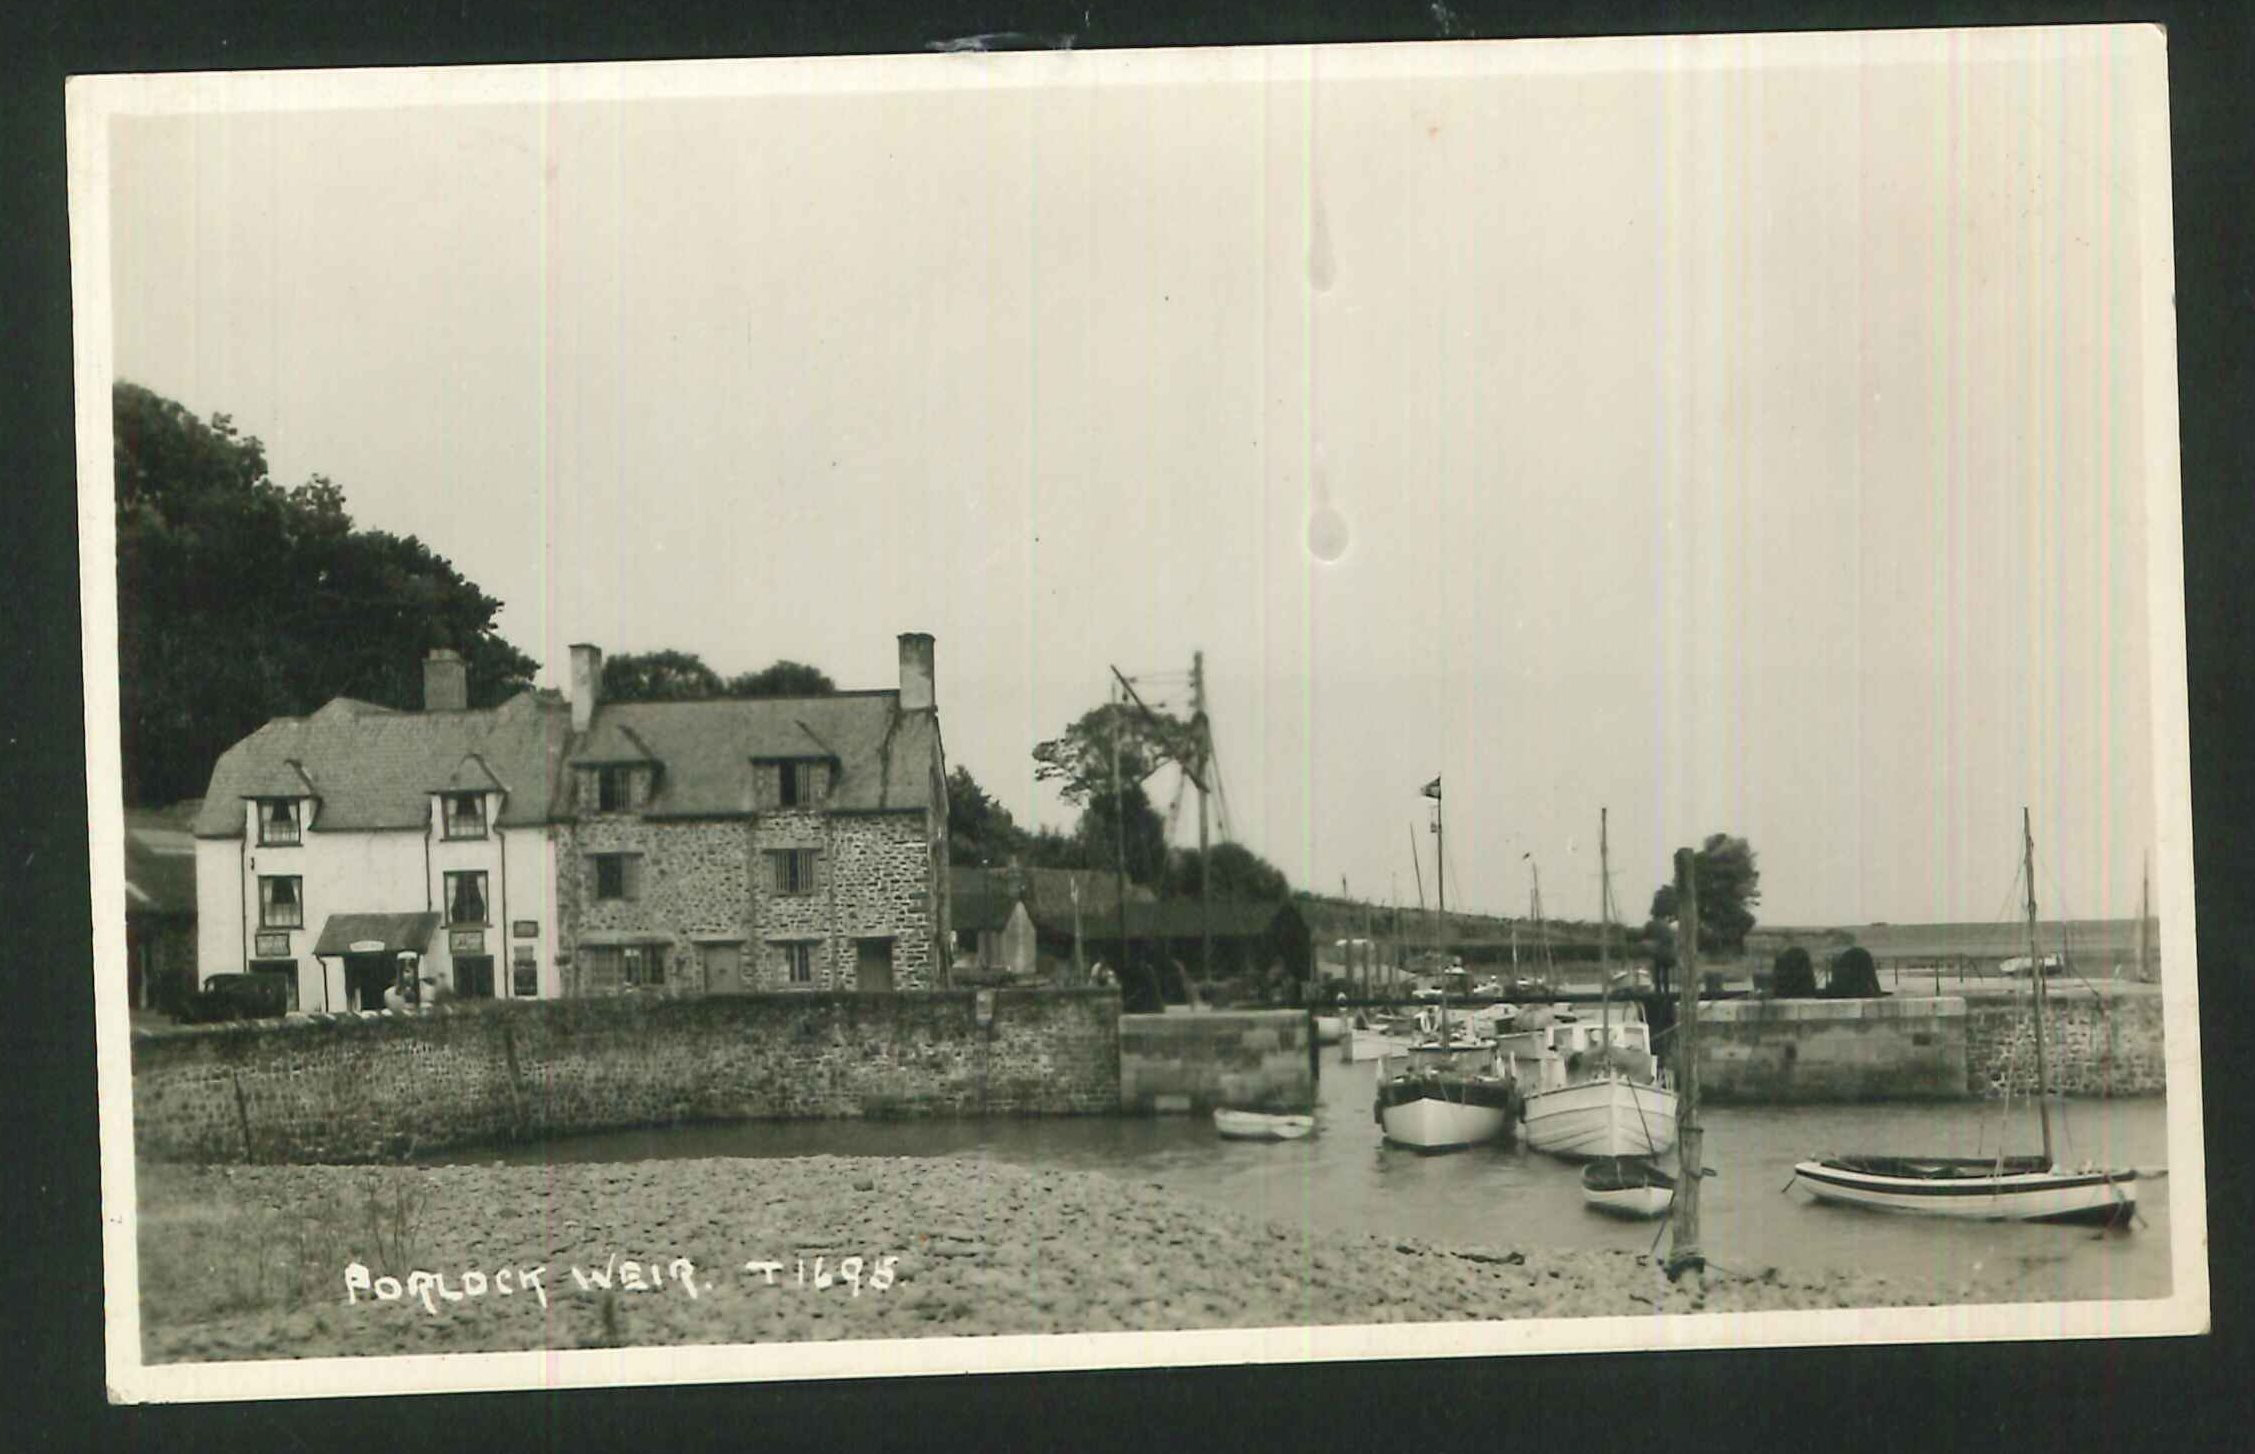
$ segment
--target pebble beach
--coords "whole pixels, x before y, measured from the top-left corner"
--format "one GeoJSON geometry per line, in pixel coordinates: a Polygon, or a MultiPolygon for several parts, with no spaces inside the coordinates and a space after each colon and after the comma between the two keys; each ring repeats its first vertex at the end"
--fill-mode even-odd
{"type": "Polygon", "coordinates": [[[139,1231],[145,1355],[151,1362],[1039,1333],[1173,1330],[1888,1306],[1930,1301],[1870,1276],[1753,1268],[1670,1284],[1654,1258],[1621,1251],[1438,1245],[1261,1222],[1145,1182],[967,1158],[818,1158],[390,1168],[315,1166],[143,1166],[139,1231]]]}

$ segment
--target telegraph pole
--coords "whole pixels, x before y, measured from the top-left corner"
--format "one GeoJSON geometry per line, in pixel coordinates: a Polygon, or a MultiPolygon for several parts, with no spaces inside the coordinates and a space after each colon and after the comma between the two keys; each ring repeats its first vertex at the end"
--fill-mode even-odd
{"type": "Polygon", "coordinates": [[[1675,854],[1678,915],[1678,970],[1682,978],[1677,1033],[1679,1177],[1674,1201],[1671,1252],[1665,1269],[1672,1281],[1686,1268],[1704,1270],[1705,1262],[1700,1249],[1699,1195],[1703,1173],[1703,1132],[1698,1123],[1698,1071],[1696,1037],[1700,977],[1698,961],[1699,917],[1694,852],[1686,847],[1675,854]]]}
{"type": "Polygon", "coordinates": [[[1207,786],[1210,757],[1210,737],[1205,706],[1202,650],[1195,650],[1191,680],[1193,717],[1198,765],[1195,781],[1198,791],[1198,841],[1201,878],[1201,978],[1212,983],[1212,933],[1210,915],[1210,876],[1208,802],[1207,786]]]}

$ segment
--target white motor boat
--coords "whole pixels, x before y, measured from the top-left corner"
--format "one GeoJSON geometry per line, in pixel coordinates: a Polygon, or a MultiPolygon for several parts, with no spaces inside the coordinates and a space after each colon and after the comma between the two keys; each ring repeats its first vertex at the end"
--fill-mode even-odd
{"type": "Polygon", "coordinates": [[[1631,1006],[1613,1006],[1604,1021],[1584,1022],[1562,1007],[1536,1017],[1544,1022],[1504,1035],[1499,1041],[1499,1055],[1521,1087],[1521,1120],[1527,1145],[1560,1156],[1586,1158],[1659,1156],[1675,1147],[1677,1134],[1677,1098],[1650,1052],[1648,1028],[1631,1006]]]}

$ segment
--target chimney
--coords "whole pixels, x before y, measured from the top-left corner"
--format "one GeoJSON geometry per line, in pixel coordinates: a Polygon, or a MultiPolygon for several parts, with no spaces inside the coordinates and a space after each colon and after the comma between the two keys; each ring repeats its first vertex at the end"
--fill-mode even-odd
{"type": "Polygon", "coordinates": [[[594,711],[599,701],[602,676],[602,650],[593,644],[579,643],[570,646],[570,693],[572,726],[574,731],[585,732],[590,728],[594,711]]]}
{"type": "Polygon", "coordinates": [[[431,649],[423,664],[423,708],[426,712],[466,710],[467,706],[466,663],[460,654],[450,649],[431,649]]]}
{"type": "Polygon", "coordinates": [[[934,639],[930,634],[910,632],[899,634],[899,704],[903,711],[932,710],[935,706],[934,663],[934,639]]]}

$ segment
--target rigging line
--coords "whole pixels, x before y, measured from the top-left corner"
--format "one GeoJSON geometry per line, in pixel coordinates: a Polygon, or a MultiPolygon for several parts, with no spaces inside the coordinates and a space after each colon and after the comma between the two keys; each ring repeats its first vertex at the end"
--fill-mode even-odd
{"type": "Polygon", "coordinates": [[[2067,910],[2066,897],[2056,877],[2046,863],[2045,876],[2056,897],[2054,901],[2058,907],[2057,919],[2059,924],[2062,961],[2074,978],[2088,990],[2102,1015],[2111,1015],[2110,1009],[2094,984],[2076,967],[2071,953],[2068,925],[2072,917],[2067,910]]]}

